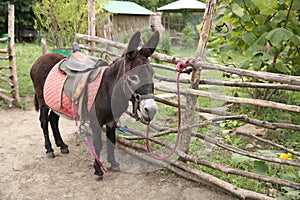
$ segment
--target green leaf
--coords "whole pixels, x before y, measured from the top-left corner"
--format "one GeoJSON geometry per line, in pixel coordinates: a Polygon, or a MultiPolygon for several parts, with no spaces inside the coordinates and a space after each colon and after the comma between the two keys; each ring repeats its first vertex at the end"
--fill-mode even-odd
{"type": "Polygon", "coordinates": [[[238,4],[234,3],[233,3],[231,7],[232,7],[232,12],[238,16],[241,17],[244,15],[244,9],[239,6],[238,4]]]}
{"type": "Polygon", "coordinates": [[[290,71],[284,63],[280,60],[278,60],[275,66],[275,67],[278,71],[283,73],[288,74],[290,73],[290,71]]]}
{"type": "Polygon", "coordinates": [[[290,43],[291,42],[296,46],[300,44],[300,37],[299,36],[294,34],[290,39],[290,43]]]}
{"type": "Polygon", "coordinates": [[[275,45],[279,44],[283,41],[286,41],[290,39],[294,34],[290,31],[284,28],[275,28],[274,30],[270,31],[266,37],[267,39],[271,41],[273,45],[275,45]]]}
{"type": "Polygon", "coordinates": [[[257,36],[258,35],[262,35],[269,31],[269,27],[266,25],[257,25],[254,30],[257,36]]]}
{"type": "Polygon", "coordinates": [[[232,162],[235,164],[237,164],[249,161],[251,160],[251,158],[238,154],[234,153],[233,155],[232,153],[232,162]]]}
{"type": "Polygon", "coordinates": [[[247,32],[249,33],[244,34],[242,38],[245,43],[249,45],[251,45],[255,42],[257,38],[256,37],[252,32],[247,32]]]}
{"type": "Polygon", "coordinates": [[[268,167],[265,162],[266,161],[256,160],[253,162],[254,166],[254,172],[259,174],[266,175],[267,175],[268,169],[268,167]]]}
{"type": "Polygon", "coordinates": [[[263,156],[276,157],[278,157],[279,154],[274,152],[270,150],[257,150],[257,154],[258,153],[263,156]]]}
{"type": "Polygon", "coordinates": [[[255,55],[253,59],[253,66],[254,70],[259,71],[261,68],[263,61],[263,54],[261,53],[259,53],[255,55]]]}
{"type": "Polygon", "coordinates": [[[250,67],[250,62],[251,61],[247,60],[243,62],[239,65],[240,70],[241,69],[249,69],[250,67]]]}
{"type": "Polygon", "coordinates": [[[276,12],[276,7],[277,9],[278,4],[277,0],[264,0],[266,1],[260,0],[252,0],[252,1],[255,5],[256,6],[259,8],[261,14],[266,15],[270,15],[274,13],[272,12],[276,12]]]}
{"type": "Polygon", "coordinates": [[[247,22],[251,21],[251,16],[249,14],[245,13],[241,18],[241,22],[247,22]]]}

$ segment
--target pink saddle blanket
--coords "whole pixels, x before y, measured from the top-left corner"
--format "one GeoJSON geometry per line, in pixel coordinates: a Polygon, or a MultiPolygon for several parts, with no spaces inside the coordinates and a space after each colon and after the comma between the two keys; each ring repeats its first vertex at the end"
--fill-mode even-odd
{"type": "MultiPolygon", "coordinates": [[[[45,82],[44,89],[44,95],[45,103],[54,111],[64,115],[70,118],[77,120],[79,116],[78,109],[78,105],[74,102],[67,96],[63,90],[64,83],[67,76],[60,71],[58,67],[63,60],[54,66],[48,75],[45,82]]],[[[107,67],[101,67],[101,70],[97,77],[92,82],[88,83],[87,88],[87,111],[90,111],[94,102],[102,80],[103,75],[107,67]]]]}

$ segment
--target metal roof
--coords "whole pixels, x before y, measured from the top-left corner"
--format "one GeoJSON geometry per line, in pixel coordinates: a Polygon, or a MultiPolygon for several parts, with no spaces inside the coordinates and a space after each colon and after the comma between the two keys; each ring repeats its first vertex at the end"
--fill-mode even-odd
{"type": "Polygon", "coordinates": [[[111,13],[118,14],[123,14],[140,15],[151,15],[155,14],[151,11],[133,2],[123,1],[109,1],[108,3],[104,5],[104,10],[105,10],[111,13]]]}
{"type": "Polygon", "coordinates": [[[206,8],[206,4],[196,0],[179,0],[161,7],[156,10],[161,11],[172,11],[185,10],[183,9],[190,10],[203,10],[203,12],[206,8]]]}

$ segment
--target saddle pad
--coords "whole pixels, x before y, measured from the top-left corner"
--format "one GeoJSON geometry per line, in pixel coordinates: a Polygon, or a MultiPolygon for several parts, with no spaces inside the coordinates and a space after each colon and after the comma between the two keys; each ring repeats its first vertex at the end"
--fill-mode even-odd
{"type": "MultiPolygon", "coordinates": [[[[77,111],[78,105],[75,105],[69,97],[65,93],[63,90],[63,86],[65,81],[67,77],[64,73],[61,73],[59,69],[59,65],[63,60],[54,66],[48,75],[45,82],[44,89],[44,95],[45,103],[53,110],[70,118],[77,119],[78,115],[77,111]]],[[[93,104],[101,83],[103,75],[107,67],[101,67],[101,71],[94,81],[90,82],[87,87],[87,94],[88,94],[87,105],[88,112],[90,111],[93,104]]]]}

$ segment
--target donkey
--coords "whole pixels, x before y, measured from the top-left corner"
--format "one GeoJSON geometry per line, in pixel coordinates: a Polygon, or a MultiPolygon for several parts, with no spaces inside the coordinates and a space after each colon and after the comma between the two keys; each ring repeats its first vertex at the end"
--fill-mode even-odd
{"type": "MultiPolygon", "coordinates": [[[[133,105],[133,110],[137,117],[149,122],[153,119],[157,111],[157,106],[153,98],[154,86],[153,80],[154,72],[148,58],[154,53],[159,41],[159,33],[155,32],[149,40],[139,49],[141,41],[141,34],[138,30],[132,36],[123,55],[112,62],[104,72],[101,84],[97,92],[91,111],[86,114],[93,136],[93,144],[98,157],[102,148],[101,132],[104,125],[106,126],[106,135],[108,139],[107,146],[107,160],[110,164],[110,168],[118,170],[120,165],[115,159],[114,150],[116,141],[115,132],[117,126],[117,122],[120,117],[127,109],[131,100],[133,105]]],[[[57,63],[66,57],[57,53],[50,53],[42,56],[36,60],[31,69],[30,74],[35,90],[35,109],[40,112],[39,118],[41,127],[43,131],[45,142],[46,154],[51,158],[55,157],[53,148],[49,139],[48,122],[50,123],[57,147],[60,147],[62,153],[66,154],[69,153],[68,145],[64,143],[59,130],[58,123],[60,115],[45,103],[45,97],[43,92],[46,79],[51,70],[57,63]]],[[[94,165],[94,174],[102,178],[104,173],[95,158],[94,165]]]]}

